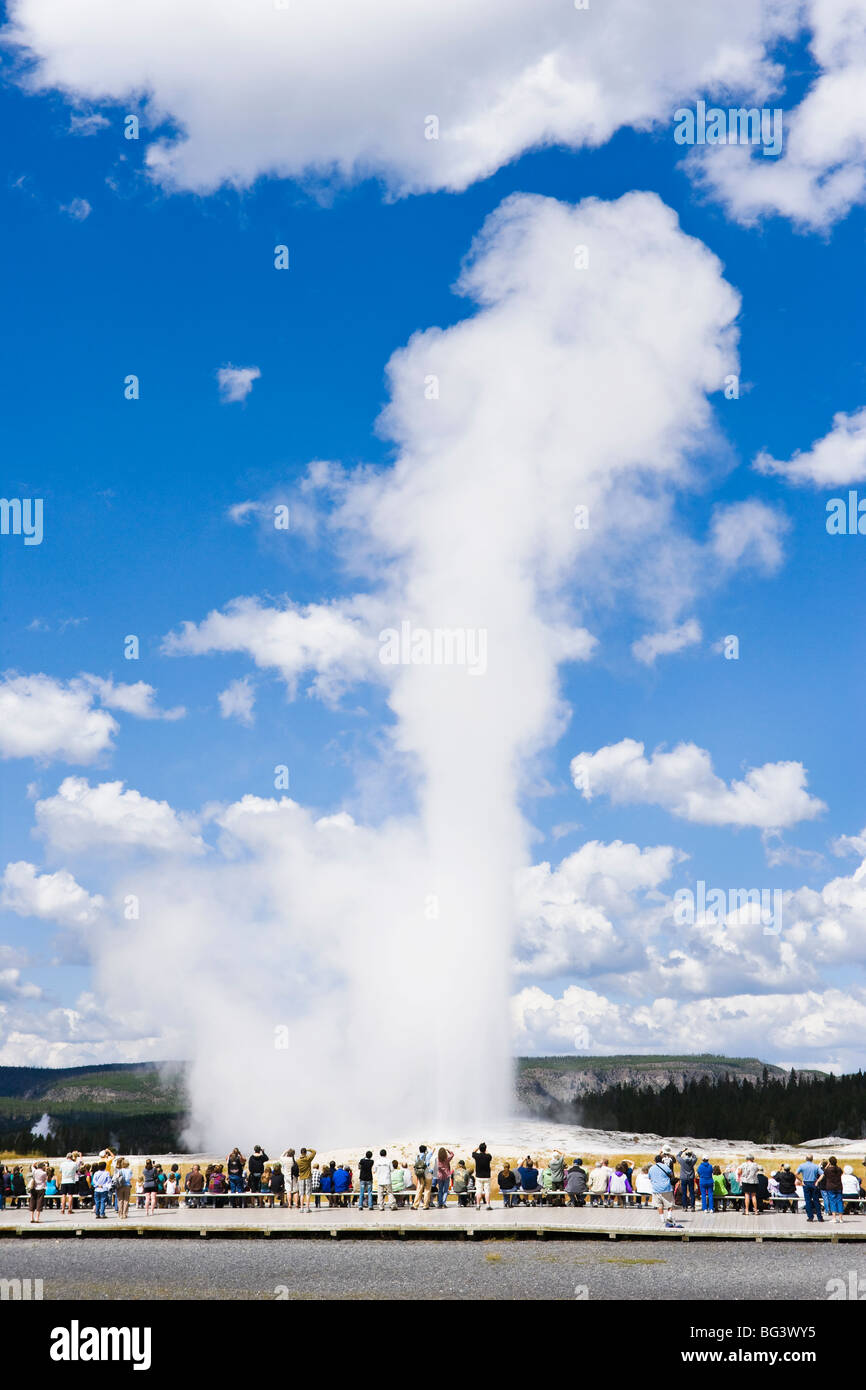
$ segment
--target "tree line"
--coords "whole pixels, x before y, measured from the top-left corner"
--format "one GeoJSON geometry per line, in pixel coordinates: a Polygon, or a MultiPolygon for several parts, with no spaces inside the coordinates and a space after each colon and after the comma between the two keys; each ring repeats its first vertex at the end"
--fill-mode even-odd
{"type": "MultiPolygon", "coordinates": [[[[569,1117],[590,1128],[630,1130],[660,1134],[686,1134],[723,1139],[748,1138],[763,1144],[795,1144],[830,1134],[854,1140],[866,1136],[866,1075],[861,1071],[840,1076],[828,1075],[815,1078],[799,1078],[793,1069],[787,1077],[772,1077],[765,1067],[761,1079],[754,1082],[729,1075],[689,1080],[680,1090],[673,1082],[660,1089],[636,1083],[617,1084],[574,1100],[569,1117]]],[[[556,1118],[564,1118],[558,1106],[556,1118]]]]}
{"type": "Polygon", "coordinates": [[[167,1153],[180,1151],[183,1115],[175,1112],[156,1112],[125,1115],[111,1110],[91,1111],[67,1111],[52,1121],[52,1132],[48,1137],[33,1134],[31,1130],[34,1120],[32,1112],[25,1115],[0,1114],[0,1152],[47,1156],[63,1154],[77,1149],[85,1153],[95,1153],[107,1145],[118,1151],[126,1150],[131,1153],[167,1153]]]}

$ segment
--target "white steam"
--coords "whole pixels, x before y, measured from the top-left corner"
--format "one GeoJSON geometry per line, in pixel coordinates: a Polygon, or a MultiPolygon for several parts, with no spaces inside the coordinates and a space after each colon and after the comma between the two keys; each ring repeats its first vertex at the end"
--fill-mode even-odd
{"type": "MultiPolygon", "coordinates": [[[[471,1128],[508,1110],[511,1049],[507,1015],[516,875],[529,865],[529,831],[519,808],[531,756],[555,740],[567,716],[558,689],[558,664],[592,655],[582,605],[640,586],[641,603],[672,615],[694,592],[672,520],[673,492],[714,437],[708,397],[736,367],[734,327],[739,302],[707,247],[681,233],[674,214],[651,194],[631,194],[612,204],[589,200],[575,207],[539,197],[511,197],[488,219],[462,275],[459,288],[479,305],[475,314],[448,330],[419,333],[389,363],[390,403],[381,422],[398,451],[391,469],[333,480],[335,530],[343,561],[366,578],[368,594],[345,605],[353,617],[346,664],[357,671],[358,612],[366,614],[371,671],[388,685],[394,740],[378,784],[388,812],[389,777],[412,777],[417,810],[367,826],[339,814],[320,820],[288,798],[255,798],[208,812],[219,841],[205,856],[165,858],[114,885],[141,898],[134,972],[114,945],[102,955],[101,980],[114,1006],[152,1014],[192,1062],[190,1140],[200,1145],[322,1143],[407,1131],[434,1141],[446,1125],[471,1128]],[[378,665],[378,630],[409,621],[413,629],[485,631],[487,671],[474,675],[459,665],[378,665]],[[577,506],[588,508],[588,530],[573,525],[577,506]]],[[[239,605],[224,619],[225,641],[287,677],[279,643],[263,644],[263,608],[239,605]]],[[[304,647],[313,679],[320,656],[331,674],[339,667],[340,645],[322,641],[304,647]]]]}

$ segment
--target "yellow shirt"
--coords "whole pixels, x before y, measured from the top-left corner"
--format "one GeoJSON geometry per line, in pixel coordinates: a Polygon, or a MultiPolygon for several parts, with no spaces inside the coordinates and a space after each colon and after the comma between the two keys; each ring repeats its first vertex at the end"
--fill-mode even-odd
{"type": "Polygon", "coordinates": [[[316,1149],[308,1149],[305,1155],[298,1155],[296,1159],[298,1167],[298,1179],[307,1181],[311,1179],[311,1172],[312,1162],[316,1155],[316,1149]]]}

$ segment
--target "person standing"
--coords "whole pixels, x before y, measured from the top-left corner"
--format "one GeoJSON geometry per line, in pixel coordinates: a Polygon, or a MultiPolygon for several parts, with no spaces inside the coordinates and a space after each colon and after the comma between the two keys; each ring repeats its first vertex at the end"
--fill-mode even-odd
{"type": "Polygon", "coordinates": [[[475,1165],[476,1208],[484,1203],[489,1211],[490,1200],[491,1156],[487,1150],[487,1143],[481,1142],[472,1154],[472,1159],[475,1165]]]}
{"type": "Polygon", "coordinates": [[[95,1167],[92,1174],[92,1184],[93,1190],[95,1219],[106,1219],[106,1205],[113,1187],[113,1180],[105,1160],[101,1160],[95,1167]]]}
{"type": "Polygon", "coordinates": [[[132,1180],[132,1170],[124,1156],[120,1156],[116,1160],[114,1166],[114,1185],[117,1207],[118,1219],[127,1219],[128,1213],[132,1180]]]}
{"type": "Polygon", "coordinates": [[[61,1198],[60,1207],[61,1215],[67,1212],[71,1215],[73,1211],[73,1201],[77,1191],[77,1187],[80,1164],[70,1151],[60,1163],[60,1190],[61,1198]]]}
{"type": "Polygon", "coordinates": [[[673,1219],[674,1198],[672,1168],[665,1162],[663,1154],[657,1154],[653,1163],[649,1167],[649,1178],[653,1191],[655,1204],[664,1226],[671,1229],[682,1229],[673,1219]]]}
{"type": "MultiPolygon", "coordinates": [[[[705,1153],[696,1169],[700,1188],[701,1206],[701,1212],[714,1213],[714,1181],[713,1166],[705,1153]]],[[[685,1198],[682,1203],[685,1209],[685,1198]]]]}
{"type": "Polygon", "coordinates": [[[230,1202],[232,1209],[243,1205],[243,1201],[238,1202],[237,1197],[244,1192],[244,1178],[245,1158],[236,1146],[226,1158],[226,1170],[229,1182],[230,1202]]]}
{"type": "Polygon", "coordinates": [[[422,1204],[425,1211],[429,1209],[433,1178],[430,1157],[433,1152],[424,1144],[420,1144],[414,1162],[413,1168],[416,1180],[416,1194],[412,1206],[412,1210],[418,1210],[422,1204]]]}
{"type": "Polygon", "coordinates": [[[309,1213],[311,1209],[312,1181],[312,1163],[317,1151],[313,1148],[301,1147],[297,1160],[299,1201],[300,1210],[309,1213]]]}
{"type": "Polygon", "coordinates": [[[807,1221],[811,1222],[816,1216],[819,1223],[823,1222],[820,1199],[816,1185],[821,1175],[821,1168],[813,1161],[813,1156],[809,1155],[805,1161],[799,1165],[796,1171],[802,1178],[804,1204],[807,1221]]]}
{"type": "MultiPolygon", "coordinates": [[[[249,1188],[251,1194],[258,1194],[261,1189],[262,1176],[264,1172],[265,1165],[270,1160],[260,1145],[256,1145],[248,1160],[249,1188]]],[[[251,1200],[251,1205],[260,1205],[257,1196],[251,1200]]]]}
{"type": "Polygon", "coordinates": [[[745,1160],[738,1168],[737,1175],[744,1194],[744,1214],[749,1214],[750,1206],[756,1216],[758,1212],[758,1166],[752,1156],[747,1156],[745,1160]]]}
{"type": "Polygon", "coordinates": [[[42,1162],[37,1162],[31,1169],[31,1174],[28,1186],[30,1218],[31,1224],[39,1224],[41,1213],[43,1208],[47,1183],[47,1165],[42,1162]]]}
{"type": "Polygon", "coordinates": [[[375,1166],[375,1171],[377,1191],[377,1202],[380,1213],[386,1209],[394,1209],[396,1204],[393,1198],[391,1176],[393,1170],[385,1149],[381,1149],[378,1160],[375,1166]]]}
{"type": "Polygon", "coordinates": [[[842,1223],[844,1211],[843,1194],[843,1175],[835,1156],[831,1156],[825,1165],[821,1182],[821,1186],[825,1199],[826,1209],[832,1223],[842,1223]]]}
{"type": "Polygon", "coordinates": [[[689,1149],[683,1149],[677,1156],[680,1168],[680,1184],[681,1198],[683,1210],[695,1211],[695,1170],[697,1162],[697,1156],[689,1149]]]}
{"type": "Polygon", "coordinates": [[[358,1160],[359,1189],[360,1193],[359,1202],[359,1211],[364,1210],[365,1198],[367,1199],[368,1209],[372,1210],[373,1174],[374,1165],[372,1151],[367,1150],[364,1157],[358,1160]]]}
{"type": "Polygon", "coordinates": [[[438,1209],[443,1209],[447,1203],[447,1197],[450,1186],[452,1174],[451,1163],[454,1157],[454,1153],[444,1147],[439,1147],[437,1155],[436,1176],[438,1209]]]}
{"type": "Polygon", "coordinates": [[[142,1175],[142,1187],[145,1200],[144,1209],[145,1216],[153,1215],[156,1208],[157,1180],[156,1171],[152,1159],[148,1158],[145,1163],[142,1175]]]}
{"type": "Polygon", "coordinates": [[[295,1197],[298,1196],[298,1205],[300,1205],[299,1188],[299,1169],[294,1148],[288,1148],[282,1155],[283,1164],[289,1200],[288,1204],[291,1209],[295,1204],[295,1197]]]}

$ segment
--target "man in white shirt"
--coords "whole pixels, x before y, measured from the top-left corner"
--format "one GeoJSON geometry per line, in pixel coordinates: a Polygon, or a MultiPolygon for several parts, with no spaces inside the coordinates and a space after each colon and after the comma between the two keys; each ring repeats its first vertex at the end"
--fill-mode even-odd
{"type": "Polygon", "coordinates": [[[75,1158],[71,1152],[60,1163],[60,1191],[61,1197],[60,1210],[62,1215],[66,1212],[72,1215],[73,1207],[73,1199],[76,1194],[80,1168],[80,1161],[75,1158]]]}
{"type": "Polygon", "coordinates": [[[392,1194],[391,1181],[391,1175],[392,1169],[391,1164],[387,1157],[386,1150],[382,1149],[374,1168],[377,1186],[377,1197],[378,1209],[383,1212],[386,1208],[393,1210],[396,1205],[392,1194]]]}

